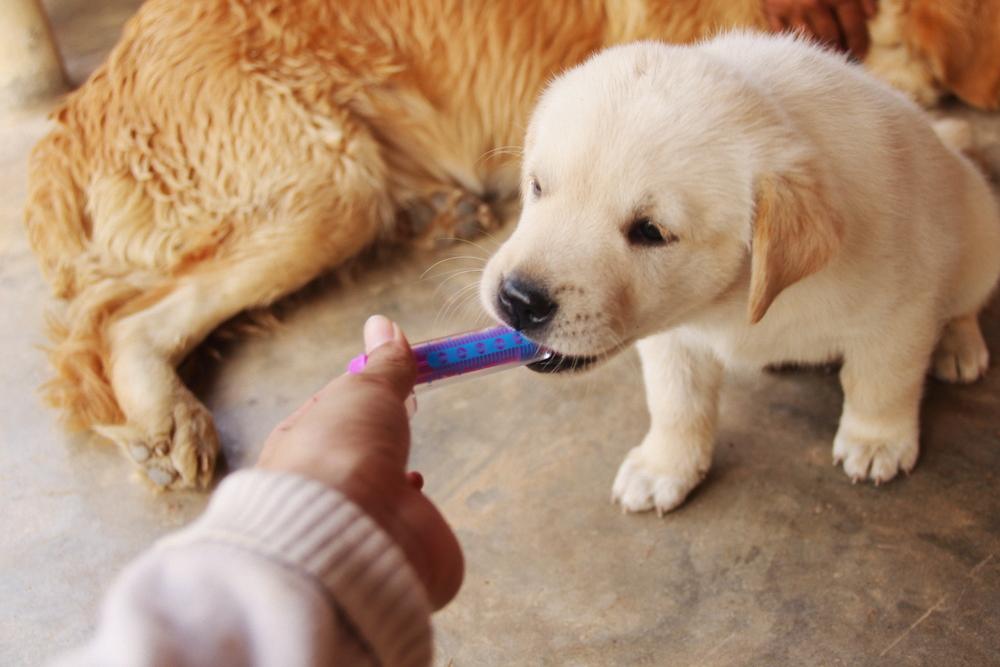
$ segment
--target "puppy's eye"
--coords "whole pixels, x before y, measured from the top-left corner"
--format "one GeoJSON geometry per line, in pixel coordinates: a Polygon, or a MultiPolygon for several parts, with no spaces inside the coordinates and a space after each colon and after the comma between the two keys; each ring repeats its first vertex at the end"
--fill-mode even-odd
{"type": "Polygon", "coordinates": [[[529,189],[532,197],[536,199],[540,197],[542,193],[541,186],[537,178],[531,177],[529,184],[529,189]]]}
{"type": "Polygon", "coordinates": [[[671,235],[665,236],[658,226],[648,218],[643,217],[635,220],[631,225],[628,231],[628,239],[630,243],[636,245],[657,246],[664,245],[677,239],[671,235]]]}

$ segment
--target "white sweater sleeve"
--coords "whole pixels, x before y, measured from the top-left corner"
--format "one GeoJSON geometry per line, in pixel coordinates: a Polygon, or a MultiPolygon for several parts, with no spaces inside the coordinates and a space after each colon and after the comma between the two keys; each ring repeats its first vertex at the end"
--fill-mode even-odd
{"type": "Polygon", "coordinates": [[[423,667],[431,662],[430,607],[423,588],[399,547],[352,502],[317,482],[293,475],[253,470],[235,473],[221,484],[205,513],[189,527],[164,539],[126,568],[105,596],[96,635],[84,646],[56,661],[59,666],[94,665],[371,665],[423,667]]]}

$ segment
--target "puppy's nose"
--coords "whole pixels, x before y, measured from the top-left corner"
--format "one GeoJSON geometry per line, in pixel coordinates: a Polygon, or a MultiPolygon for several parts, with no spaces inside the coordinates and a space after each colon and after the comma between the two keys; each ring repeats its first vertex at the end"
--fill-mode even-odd
{"type": "Polygon", "coordinates": [[[529,331],[540,328],[550,321],[554,315],[558,307],[545,290],[529,281],[513,277],[502,279],[497,297],[499,310],[502,317],[513,328],[522,331],[529,331]]]}

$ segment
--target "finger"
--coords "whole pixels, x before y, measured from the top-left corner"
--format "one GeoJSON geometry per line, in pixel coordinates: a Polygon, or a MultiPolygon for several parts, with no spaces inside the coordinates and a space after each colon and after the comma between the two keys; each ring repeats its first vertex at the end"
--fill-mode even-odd
{"type": "Polygon", "coordinates": [[[862,7],[853,0],[849,2],[843,2],[836,7],[836,13],[843,33],[847,48],[856,58],[861,59],[865,56],[869,45],[869,38],[866,20],[862,7]]]}
{"type": "Polygon", "coordinates": [[[454,597],[461,585],[464,574],[464,560],[461,548],[452,530],[435,505],[419,491],[411,490],[403,501],[399,503],[394,514],[390,519],[398,529],[387,531],[396,538],[424,585],[433,609],[440,609],[454,597]]]}
{"type": "MultiPolygon", "coordinates": [[[[367,320],[364,327],[365,348],[367,352],[365,366],[360,373],[377,376],[384,375],[395,392],[403,399],[412,394],[415,377],[415,365],[409,345],[398,325],[381,315],[374,315],[367,320]],[[377,353],[383,358],[378,368],[372,368],[372,355],[377,353]],[[387,352],[381,348],[397,348],[387,352]]],[[[318,403],[342,402],[345,389],[342,380],[350,375],[335,378],[277,426],[276,431],[285,431],[291,428],[318,403]]],[[[416,411],[415,397],[412,406],[406,405],[409,417],[416,411]]]]}
{"type": "Polygon", "coordinates": [[[392,321],[381,315],[373,315],[365,322],[363,330],[363,335],[365,346],[365,352],[370,353],[378,347],[394,339],[397,327],[392,321]]]}
{"type": "Polygon", "coordinates": [[[821,7],[811,11],[807,15],[807,20],[811,28],[811,32],[822,42],[834,48],[843,50],[845,48],[840,29],[836,20],[830,10],[825,7],[821,7]]]}
{"type": "Polygon", "coordinates": [[[409,345],[398,327],[393,325],[395,330],[393,339],[380,345],[372,350],[368,355],[368,362],[359,377],[383,379],[389,386],[402,402],[412,393],[416,378],[416,363],[409,345]]]}

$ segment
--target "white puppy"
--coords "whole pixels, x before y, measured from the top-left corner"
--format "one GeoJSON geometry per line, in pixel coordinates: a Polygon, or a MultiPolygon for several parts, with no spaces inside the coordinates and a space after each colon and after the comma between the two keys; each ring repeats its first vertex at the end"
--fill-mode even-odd
{"type": "Polygon", "coordinates": [[[517,229],[488,264],[480,291],[489,311],[561,354],[543,370],[580,369],[638,340],[652,425],[643,442],[629,453],[614,482],[613,495],[628,511],[671,511],[702,480],[711,464],[723,367],[786,362],[815,363],[841,359],[845,403],[832,454],[851,478],[884,482],[913,467],[918,457],[918,411],[926,369],[945,381],[972,382],[985,371],[989,357],[976,318],[1000,274],[1000,216],[987,182],[964,157],[942,144],[923,113],[897,93],[835,55],[792,38],[731,33],[693,47],[643,43],[608,49],[555,80],[541,98],[527,132],[523,169],[523,210],[517,229]]]}

